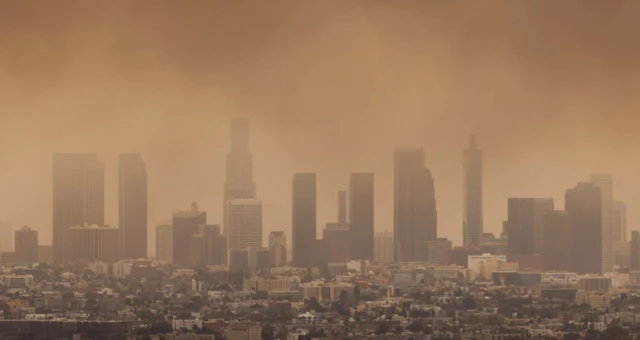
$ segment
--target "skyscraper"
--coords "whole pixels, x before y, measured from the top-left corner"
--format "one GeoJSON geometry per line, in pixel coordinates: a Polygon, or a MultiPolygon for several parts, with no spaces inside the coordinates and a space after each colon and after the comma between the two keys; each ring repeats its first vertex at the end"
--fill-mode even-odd
{"type": "Polygon", "coordinates": [[[314,250],[317,243],[316,240],[316,173],[295,173],[292,185],[292,241],[293,261],[296,266],[305,267],[313,266],[315,261],[314,254],[314,250]]]}
{"type": "Polygon", "coordinates": [[[173,226],[170,224],[163,224],[156,227],[156,260],[168,263],[173,263],[173,226]]]}
{"type": "Polygon", "coordinates": [[[369,260],[373,260],[374,226],[374,173],[354,173],[350,175],[349,186],[349,224],[346,229],[350,232],[351,241],[350,254],[351,259],[369,260]]]}
{"type": "Polygon", "coordinates": [[[15,231],[15,256],[16,262],[23,263],[33,263],[38,262],[38,231],[34,230],[27,226],[23,226],[20,230],[15,231]]]}
{"type": "Polygon", "coordinates": [[[338,191],[338,218],[337,222],[340,223],[347,223],[347,195],[346,191],[338,191]]]}
{"type": "Polygon", "coordinates": [[[147,258],[147,179],[146,166],[140,154],[119,154],[119,223],[121,243],[121,249],[123,253],[121,257],[125,259],[147,258]]]}
{"type": "Polygon", "coordinates": [[[400,148],[395,150],[394,159],[394,253],[394,261],[426,261],[428,256],[426,247],[427,241],[437,238],[437,215],[435,203],[435,192],[431,172],[424,165],[424,150],[420,148],[400,148]]]}
{"type": "Polygon", "coordinates": [[[53,160],[53,261],[58,264],[68,262],[71,256],[70,251],[72,246],[69,231],[70,227],[82,225],[104,225],[104,164],[97,160],[96,154],[54,154],[53,160]]]}
{"type": "MultiPolygon", "coordinates": [[[[345,223],[327,223],[323,232],[323,244],[326,248],[326,260],[329,262],[344,262],[355,257],[351,254],[354,252],[352,235],[349,224],[345,223]]],[[[373,247],[373,240],[372,245],[373,247]]]]}
{"type": "Polygon", "coordinates": [[[602,271],[605,273],[613,272],[614,253],[613,248],[613,235],[614,213],[613,176],[610,174],[595,174],[591,176],[591,180],[594,185],[600,188],[601,192],[602,206],[602,271]]]}
{"type": "Polygon", "coordinates": [[[224,203],[223,212],[223,216],[225,235],[227,232],[227,212],[226,205],[230,200],[239,199],[254,199],[256,196],[256,188],[253,179],[253,167],[252,156],[249,150],[249,119],[238,118],[231,121],[231,136],[230,141],[231,146],[230,151],[227,156],[227,164],[226,181],[224,185],[223,201],[224,203]]]}
{"type": "Polygon", "coordinates": [[[374,239],[374,261],[378,263],[392,263],[394,260],[394,248],[393,233],[386,231],[384,232],[380,232],[375,234],[374,239]]]}
{"type": "Polygon", "coordinates": [[[111,226],[83,225],[71,227],[69,234],[72,241],[70,242],[71,246],[70,253],[71,251],[70,261],[84,261],[88,262],[99,261],[112,263],[119,260],[121,252],[119,248],[119,228],[111,226]]]}
{"type": "Polygon", "coordinates": [[[613,221],[613,241],[627,241],[627,209],[626,205],[623,201],[617,200],[614,203],[614,208],[613,210],[614,214],[613,221]]]}
{"type": "Polygon", "coordinates": [[[227,225],[228,250],[239,250],[247,248],[262,248],[262,201],[254,199],[234,199],[227,202],[227,225]]]}
{"type": "Polygon", "coordinates": [[[578,183],[575,188],[567,190],[565,196],[565,208],[569,216],[573,243],[572,270],[580,274],[589,273],[600,273],[604,271],[603,265],[602,218],[602,200],[600,188],[591,183],[578,183]]]}
{"type": "Polygon", "coordinates": [[[463,186],[463,242],[464,246],[478,246],[482,242],[483,228],[483,187],[482,183],[483,173],[483,152],[476,147],[476,139],[473,134],[470,138],[470,144],[468,149],[463,152],[463,169],[464,173],[463,186]]]}
{"type": "Polygon", "coordinates": [[[544,248],[544,228],[546,215],[550,212],[554,210],[554,203],[552,198],[508,198],[508,211],[507,230],[508,240],[507,242],[508,254],[521,255],[531,255],[535,254],[542,255],[544,248]]]}
{"type": "Polygon", "coordinates": [[[287,263],[287,239],[286,234],[282,231],[272,231],[269,236],[269,248],[271,261],[271,265],[277,267],[285,266],[287,263]]]}
{"type": "Polygon", "coordinates": [[[191,203],[191,211],[177,212],[173,214],[173,263],[178,265],[187,266],[192,266],[192,260],[189,250],[192,240],[192,236],[199,233],[200,227],[206,225],[207,220],[207,216],[206,212],[198,211],[198,206],[196,202],[191,203]]]}
{"type": "Polygon", "coordinates": [[[550,212],[546,215],[543,236],[544,234],[543,242],[544,246],[543,255],[543,267],[545,271],[557,270],[570,271],[573,267],[573,239],[569,214],[565,211],[560,211],[556,210],[550,212]]]}
{"type": "Polygon", "coordinates": [[[630,261],[629,259],[630,270],[636,271],[640,270],[640,231],[635,230],[631,232],[630,251],[630,261]]]}

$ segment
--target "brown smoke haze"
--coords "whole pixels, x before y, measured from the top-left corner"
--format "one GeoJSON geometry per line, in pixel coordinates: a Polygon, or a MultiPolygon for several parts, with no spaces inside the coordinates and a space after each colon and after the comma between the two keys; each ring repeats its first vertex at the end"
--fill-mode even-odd
{"type": "Polygon", "coordinates": [[[376,231],[393,230],[393,149],[398,146],[424,146],[428,165],[435,176],[440,235],[461,243],[462,213],[462,154],[469,133],[475,133],[485,154],[485,231],[499,232],[506,215],[506,197],[553,197],[562,209],[565,190],[594,172],[614,173],[614,195],[628,203],[630,230],[640,221],[640,95],[640,1],[374,1],[261,1],[123,1],[0,1],[0,218],[17,225],[28,224],[42,232],[42,243],[50,243],[52,195],[51,166],[53,152],[97,152],[107,167],[107,223],[117,224],[117,153],[142,152],[149,175],[150,240],[155,226],[196,199],[212,223],[220,222],[229,118],[240,116],[251,118],[257,196],[264,201],[264,231],[291,230],[291,181],[293,172],[318,172],[318,230],[336,218],[336,190],[347,188],[349,172],[374,171],[376,178],[376,231]]]}

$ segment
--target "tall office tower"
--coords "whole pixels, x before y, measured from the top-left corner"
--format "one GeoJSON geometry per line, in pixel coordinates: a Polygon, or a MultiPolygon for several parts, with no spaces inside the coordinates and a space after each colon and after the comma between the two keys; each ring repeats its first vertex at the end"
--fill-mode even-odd
{"type": "Polygon", "coordinates": [[[0,252],[14,252],[14,233],[13,228],[11,223],[7,222],[0,222],[0,252]]]}
{"type": "Polygon", "coordinates": [[[245,249],[238,249],[229,251],[229,265],[230,269],[235,270],[245,269],[249,267],[249,249],[247,248],[245,249]]]}
{"type": "Polygon", "coordinates": [[[565,196],[565,209],[569,215],[571,226],[571,231],[573,242],[573,257],[572,270],[580,274],[591,273],[599,273],[604,272],[603,263],[603,253],[602,249],[603,245],[602,218],[602,198],[600,189],[592,183],[578,183],[575,188],[567,190],[565,196]]]}
{"type": "Polygon", "coordinates": [[[373,260],[374,226],[374,173],[352,173],[349,182],[349,224],[347,228],[350,232],[351,242],[350,259],[373,260]]]}
{"type": "Polygon", "coordinates": [[[202,232],[202,227],[199,232],[191,235],[190,244],[188,250],[190,256],[190,260],[191,266],[200,267],[206,265],[206,259],[205,238],[202,232]]]}
{"type": "Polygon", "coordinates": [[[173,226],[170,224],[164,224],[156,226],[156,260],[167,263],[173,263],[173,226]]]}
{"type": "Polygon", "coordinates": [[[253,168],[252,155],[249,150],[249,119],[238,118],[231,121],[231,126],[230,151],[227,156],[227,164],[226,181],[224,185],[223,201],[224,203],[223,211],[224,233],[228,234],[227,221],[227,211],[226,206],[229,201],[236,199],[252,199],[256,198],[256,187],[253,178],[253,168]]]}
{"type": "Polygon", "coordinates": [[[338,191],[338,218],[337,222],[340,223],[347,223],[347,195],[346,191],[338,191]]]}
{"type": "Polygon", "coordinates": [[[630,251],[630,259],[629,263],[630,267],[630,270],[636,271],[640,270],[640,231],[635,230],[631,232],[630,251]]]}
{"type": "Polygon", "coordinates": [[[310,267],[314,265],[314,249],[317,244],[316,239],[316,173],[295,173],[292,185],[292,252],[294,265],[300,267],[310,267]]]}
{"type": "Polygon", "coordinates": [[[52,263],[53,255],[52,250],[52,246],[48,245],[39,245],[38,248],[38,262],[41,263],[52,263]]]}
{"type": "Polygon", "coordinates": [[[557,211],[551,211],[546,215],[543,235],[545,236],[543,239],[543,267],[545,271],[555,270],[568,271],[572,270],[573,266],[572,260],[573,256],[573,237],[571,229],[570,217],[566,211],[557,211]]]}
{"type": "Polygon", "coordinates": [[[625,240],[621,240],[619,241],[614,241],[614,266],[617,266],[619,268],[629,268],[630,250],[630,242],[625,240]]]}
{"type": "MultiPolygon", "coordinates": [[[[354,253],[352,231],[350,231],[350,225],[346,223],[327,223],[323,232],[323,239],[326,250],[327,262],[345,262],[350,259],[354,258],[353,251],[354,253]]],[[[373,247],[373,240],[372,245],[373,247]]]]}
{"type": "Polygon", "coordinates": [[[119,223],[121,242],[122,258],[127,259],[147,258],[147,176],[145,164],[140,154],[119,154],[119,223]]]}
{"type": "Polygon", "coordinates": [[[437,238],[437,213],[435,203],[435,193],[432,176],[429,170],[424,167],[424,150],[420,148],[402,148],[396,150],[394,156],[394,238],[395,245],[394,256],[395,262],[406,261],[426,261],[428,256],[426,246],[427,241],[437,238]]]}
{"type": "Polygon", "coordinates": [[[34,230],[27,226],[23,226],[21,229],[15,232],[15,258],[17,262],[24,263],[33,263],[38,262],[38,231],[34,230]]]}
{"type": "Polygon", "coordinates": [[[626,205],[623,201],[617,200],[614,203],[613,214],[614,212],[613,221],[613,241],[627,241],[627,209],[626,205]]]}
{"type": "Polygon", "coordinates": [[[191,239],[192,235],[199,233],[199,227],[206,224],[207,216],[206,212],[202,212],[198,211],[198,207],[196,202],[193,202],[191,206],[191,211],[177,212],[173,214],[173,263],[178,265],[187,266],[191,266],[191,255],[188,250],[191,243],[191,239]]]}
{"type": "Polygon", "coordinates": [[[81,226],[75,226],[70,228],[71,247],[70,252],[71,252],[70,261],[75,261],[92,262],[99,261],[113,263],[120,259],[121,250],[119,248],[119,228],[111,226],[85,225],[81,226]]]}
{"type": "Polygon", "coordinates": [[[508,254],[517,255],[524,255],[543,254],[544,241],[544,228],[546,215],[550,212],[554,210],[554,201],[550,198],[508,198],[508,209],[507,232],[508,236],[507,247],[508,254]]]}
{"type": "Polygon", "coordinates": [[[72,247],[69,232],[70,227],[81,225],[104,225],[104,164],[97,160],[96,154],[54,154],[53,159],[53,262],[59,264],[69,261],[72,247]]]}
{"type": "Polygon", "coordinates": [[[262,201],[255,199],[234,199],[227,202],[227,228],[228,246],[229,250],[236,250],[248,248],[258,248],[262,247],[262,201]]]}
{"type": "Polygon", "coordinates": [[[601,190],[602,210],[602,271],[605,273],[613,272],[614,253],[613,248],[613,234],[614,212],[613,177],[611,174],[593,174],[591,177],[591,182],[601,190]]]}
{"type": "Polygon", "coordinates": [[[426,247],[428,251],[428,257],[427,261],[432,264],[443,265],[448,265],[448,255],[452,248],[452,242],[445,238],[439,238],[434,240],[429,240],[426,247]]]}
{"type": "Polygon", "coordinates": [[[374,239],[374,261],[378,263],[394,263],[394,248],[393,233],[386,231],[384,232],[380,232],[375,234],[374,239]]]}
{"type": "Polygon", "coordinates": [[[269,236],[269,247],[271,262],[271,266],[277,267],[286,266],[287,262],[287,239],[286,234],[282,231],[272,231],[269,236]]]}
{"type": "Polygon", "coordinates": [[[220,225],[216,224],[217,225],[211,225],[201,226],[201,233],[204,239],[203,252],[203,258],[202,262],[211,265],[227,265],[227,254],[228,250],[227,245],[227,239],[225,235],[222,235],[222,230],[220,225]]]}
{"type": "Polygon", "coordinates": [[[463,242],[464,246],[479,246],[482,241],[483,227],[483,151],[477,148],[475,135],[471,135],[468,149],[463,152],[463,170],[464,174],[463,185],[463,242]]]}

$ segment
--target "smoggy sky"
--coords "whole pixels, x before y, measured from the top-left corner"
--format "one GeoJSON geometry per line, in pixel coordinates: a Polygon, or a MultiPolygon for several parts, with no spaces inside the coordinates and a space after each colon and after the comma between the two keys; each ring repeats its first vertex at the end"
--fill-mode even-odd
{"type": "Polygon", "coordinates": [[[640,201],[640,1],[404,1],[400,0],[340,1],[169,1],[32,1],[0,1],[0,189],[0,219],[12,221],[15,228],[26,223],[41,231],[41,243],[51,243],[52,152],[97,152],[106,165],[106,222],[117,224],[117,153],[142,152],[149,175],[149,236],[152,241],[155,226],[196,199],[213,224],[221,220],[229,118],[242,115],[251,119],[255,175],[259,197],[264,203],[264,235],[273,230],[291,231],[291,181],[293,172],[318,172],[318,231],[336,219],[336,190],[347,188],[349,172],[376,172],[376,231],[393,230],[393,149],[398,146],[423,146],[435,179],[440,235],[461,243],[462,215],[462,153],[470,133],[476,133],[485,155],[485,231],[500,232],[508,197],[553,197],[562,209],[565,190],[596,171],[614,173],[616,197],[629,203],[629,229],[636,229],[640,201]]]}

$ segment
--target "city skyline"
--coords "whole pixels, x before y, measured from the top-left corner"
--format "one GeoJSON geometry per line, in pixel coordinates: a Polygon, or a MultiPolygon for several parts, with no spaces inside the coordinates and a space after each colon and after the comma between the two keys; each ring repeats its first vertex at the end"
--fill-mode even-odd
{"type": "MultiPolygon", "coordinates": [[[[238,7],[239,13],[255,16],[257,23],[248,27],[246,37],[212,37],[216,53],[200,41],[163,34],[187,29],[212,31],[194,8],[185,9],[185,19],[167,20],[175,9],[170,4],[158,5],[153,16],[139,6],[120,18],[84,5],[52,7],[44,21],[38,14],[42,8],[26,8],[19,4],[3,4],[0,40],[8,53],[0,55],[0,89],[6,133],[1,137],[3,170],[0,186],[13,195],[1,199],[0,218],[18,226],[27,224],[40,232],[41,243],[52,244],[50,154],[60,152],[95,152],[105,164],[105,223],[117,226],[117,155],[121,152],[138,152],[144,157],[149,173],[149,249],[154,249],[153,226],[163,223],[171,211],[188,209],[188,203],[195,199],[213,222],[222,224],[223,191],[230,119],[245,116],[252,121],[251,149],[256,183],[265,206],[263,240],[271,230],[290,231],[290,175],[297,172],[318,173],[318,226],[335,219],[334,191],[347,188],[348,173],[366,171],[375,173],[376,231],[392,230],[392,152],[399,145],[423,146],[437,189],[439,235],[461,244],[462,190],[460,152],[468,145],[467,134],[475,133],[484,152],[484,230],[497,234],[506,215],[506,197],[548,197],[562,203],[565,189],[595,172],[608,172],[617,178],[616,198],[628,203],[630,231],[638,220],[637,159],[635,127],[637,104],[626,95],[640,83],[636,51],[613,39],[604,48],[588,34],[571,37],[554,34],[559,24],[577,31],[625,37],[634,30],[620,30],[622,24],[634,26],[627,7],[556,4],[492,4],[487,10],[468,14],[477,27],[470,32],[461,21],[415,20],[414,15],[427,19],[459,9],[456,5],[402,4],[374,8],[332,3],[321,6],[326,12],[305,7],[297,12],[283,7],[266,14],[249,5],[238,7]],[[265,16],[281,19],[295,17],[309,24],[286,33],[259,19],[265,16]],[[535,5],[546,11],[528,10],[526,20],[514,21],[518,13],[535,5]],[[33,44],[26,45],[16,32],[28,34],[33,44]],[[263,32],[269,37],[266,44],[253,39],[263,32]],[[106,51],[101,41],[114,41],[113,50],[106,51]],[[101,22],[106,31],[92,29],[91,22],[101,22]],[[351,21],[353,10],[362,13],[358,22],[351,21]],[[611,14],[593,19],[594,10],[611,14]],[[349,51],[338,61],[334,51],[349,51]],[[427,37],[435,43],[427,48],[422,43],[427,37]],[[539,13],[557,13],[550,20],[539,13]],[[508,31],[495,28],[511,25],[515,28],[508,31]],[[340,35],[346,27],[354,36],[340,35]],[[347,44],[358,36],[359,44],[347,44]],[[77,37],[75,30],[87,32],[77,37]]],[[[217,23],[234,32],[240,23],[228,16],[217,23]]]]}

